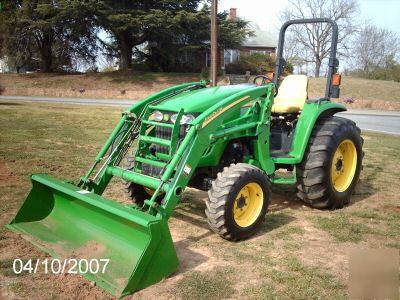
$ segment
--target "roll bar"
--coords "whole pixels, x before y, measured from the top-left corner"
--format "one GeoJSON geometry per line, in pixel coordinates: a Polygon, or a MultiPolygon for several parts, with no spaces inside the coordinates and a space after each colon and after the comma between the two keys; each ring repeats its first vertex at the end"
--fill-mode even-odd
{"type": "Polygon", "coordinates": [[[334,98],[339,97],[339,87],[332,87],[332,76],[336,73],[339,62],[336,57],[338,38],[338,27],[336,22],[328,18],[312,18],[310,19],[302,19],[290,20],[284,23],[280,29],[278,46],[278,50],[276,62],[276,67],[274,80],[275,84],[278,84],[280,76],[281,76],[285,67],[286,62],[283,57],[283,48],[285,40],[285,33],[287,28],[291,25],[299,24],[318,23],[329,23],[332,27],[332,37],[330,50],[329,65],[326,88],[325,93],[325,98],[335,97],[334,98]]]}

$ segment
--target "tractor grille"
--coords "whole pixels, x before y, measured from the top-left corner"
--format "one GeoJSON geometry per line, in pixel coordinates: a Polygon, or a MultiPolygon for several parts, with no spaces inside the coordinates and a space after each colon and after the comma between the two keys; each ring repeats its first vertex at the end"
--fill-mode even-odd
{"type": "MultiPolygon", "coordinates": [[[[142,173],[151,176],[155,177],[159,177],[161,174],[162,168],[147,164],[143,163],[141,167],[142,173]]],[[[155,126],[155,137],[167,140],[171,140],[172,132],[172,128],[168,128],[160,126],[155,126]]],[[[154,144],[150,146],[155,148],[156,152],[158,153],[169,154],[169,147],[154,144]]],[[[185,136],[186,134],[187,125],[181,125],[180,128],[179,136],[178,141],[178,146],[185,136]]]]}
{"type": "MultiPolygon", "coordinates": [[[[162,127],[160,126],[156,126],[155,129],[155,133],[157,138],[163,138],[161,139],[171,140],[172,130],[171,128],[162,127]]],[[[178,146],[185,136],[187,127],[186,125],[181,125],[178,140],[178,146]]],[[[169,147],[159,145],[155,145],[156,147],[156,152],[167,154],[169,153],[169,147]]]]}
{"type": "MultiPolygon", "coordinates": [[[[155,129],[155,134],[157,138],[159,138],[167,140],[171,140],[172,130],[172,128],[168,128],[159,126],[156,126],[155,129]]],[[[165,146],[158,145],[154,145],[156,146],[156,152],[167,154],[169,153],[169,147],[165,146]]]]}

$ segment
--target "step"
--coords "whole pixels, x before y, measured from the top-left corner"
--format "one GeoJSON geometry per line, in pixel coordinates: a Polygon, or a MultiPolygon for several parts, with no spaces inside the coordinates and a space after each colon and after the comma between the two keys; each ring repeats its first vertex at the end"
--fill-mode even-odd
{"type": "Polygon", "coordinates": [[[146,142],[144,143],[156,144],[168,147],[172,146],[171,145],[171,141],[163,139],[157,138],[158,137],[144,136],[140,136],[139,141],[146,142]]]}

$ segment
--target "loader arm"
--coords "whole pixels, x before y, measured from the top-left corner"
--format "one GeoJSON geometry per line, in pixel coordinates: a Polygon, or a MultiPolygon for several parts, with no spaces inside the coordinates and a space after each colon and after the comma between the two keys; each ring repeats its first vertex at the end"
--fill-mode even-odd
{"type": "Polygon", "coordinates": [[[165,140],[150,136],[146,136],[146,131],[157,123],[147,120],[152,110],[157,108],[149,101],[140,109],[136,106],[132,107],[129,113],[125,113],[103,149],[100,153],[106,153],[117,139],[118,144],[114,149],[115,155],[109,156],[92,181],[88,179],[82,184],[82,188],[87,188],[100,195],[105,189],[113,176],[145,186],[155,191],[151,198],[145,201],[144,206],[138,209],[146,211],[152,215],[169,218],[179,199],[179,195],[183,192],[191,178],[205,150],[220,139],[226,139],[234,137],[247,136],[257,137],[256,142],[256,162],[269,174],[273,173],[274,165],[269,155],[269,147],[264,146],[269,134],[269,125],[270,109],[273,99],[273,83],[267,86],[255,87],[253,89],[237,93],[214,105],[198,116],[190,125],[185,137],[177,148],[176,133],[179,129],[179,118],[183,113],[182,109],[177,110],[178,120],[173,127],[173,138],[170,144],[165,140]],[[153,161],[137,154],[135,160],[164,167],[162,175],[158,178],[146,175],[119,167],[118,154],[125,150],[126,145],[130,146],[137,137],[139,151],[143,146],[140,141],[170,145],[172,154],[167,163],[159,161],[153,161]],[[254,107],[253,113],[249,113],[242,118],[230,123],[226,121],[241,107],[258,99],[254,107]],[[128,114],[134,111],[141,113],[141,119],[134,118],[128,114]],[[161,203],[155,202],[160,193],[166,193],[161,203]],[[136,120],[140,122],[140,126],[135,125],[136,120]],[[243,118],[248,120],[243,123],[243,118]]]}

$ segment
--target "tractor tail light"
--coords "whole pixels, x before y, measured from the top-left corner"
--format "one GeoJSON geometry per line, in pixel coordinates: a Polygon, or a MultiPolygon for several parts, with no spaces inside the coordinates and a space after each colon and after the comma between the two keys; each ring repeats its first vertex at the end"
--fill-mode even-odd
{"type": "Polygon", "coordinates": [[[333,74],[332,77],[332,85],[335,86],[340,86],[341,82],[341,75],[339,74],[333,74]]]}

